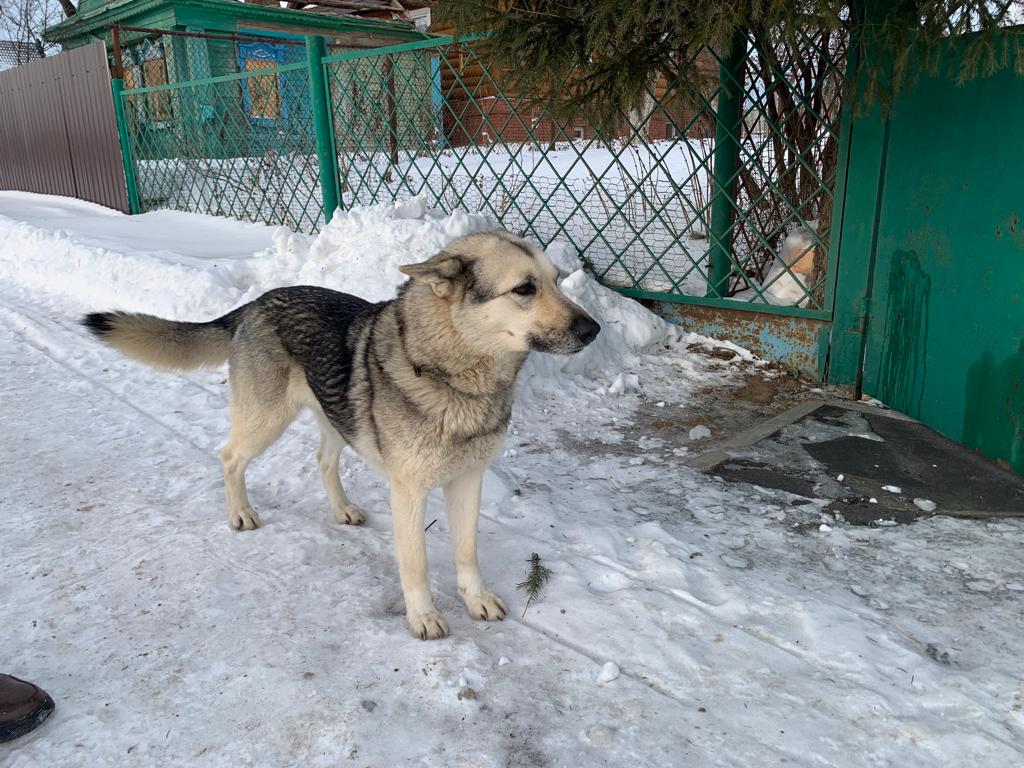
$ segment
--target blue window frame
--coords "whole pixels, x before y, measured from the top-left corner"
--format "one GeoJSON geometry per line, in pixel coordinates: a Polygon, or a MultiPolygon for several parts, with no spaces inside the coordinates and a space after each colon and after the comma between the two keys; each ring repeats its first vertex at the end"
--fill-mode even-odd
{"type": "MultiPolygon", "coordinates": [[[[259,123],[272,123],[283,117],[287,117],[287,108],[286,101],[283,97],[285,83],[283,74],[277,73],[276,75],[256,76],[245,79],[243,89],[243,99],[245,112],[251,121],[259,123]]],[[[240,72],[251,72],[278,67],[285,62],[285,45],[261,43],[247,43],[238,45],[238,64],[240,72]]]]}

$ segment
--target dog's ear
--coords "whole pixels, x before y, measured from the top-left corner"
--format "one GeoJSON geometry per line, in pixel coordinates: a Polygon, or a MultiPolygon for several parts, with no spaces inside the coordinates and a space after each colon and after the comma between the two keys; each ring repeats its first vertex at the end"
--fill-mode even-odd
{"type": "Polygon", "coordinates": [[[467,272],[468,262],[461,257],[445,251],[441,251],[425,261],[417,264],[404,265],[399,267],[400,271],[413,279],[428,284],[436,295],[443,298],[449,296],[457,284],[463,280],[467,272]]]}

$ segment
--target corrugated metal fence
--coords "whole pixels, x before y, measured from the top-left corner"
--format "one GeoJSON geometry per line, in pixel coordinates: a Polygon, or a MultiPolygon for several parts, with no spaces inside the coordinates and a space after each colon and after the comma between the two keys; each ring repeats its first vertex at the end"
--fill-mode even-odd
{"type": "Polygon", "coordinates": [[[128,202],[107,58],[103,43],[97,43],[0,73],[0,188],[76,197],[128,213],[128,202]]]}

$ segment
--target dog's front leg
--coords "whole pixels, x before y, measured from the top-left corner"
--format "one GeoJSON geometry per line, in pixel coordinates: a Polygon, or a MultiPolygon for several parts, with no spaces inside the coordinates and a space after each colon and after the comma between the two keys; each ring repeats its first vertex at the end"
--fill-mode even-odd
{"type": "Polygon", "coordinates": [[[409,627],[413,635],[423,639],[435,639],[447,636],[449,628],[443,617],[436,611],[429,588],[424,525],[426,502],[426,490],[397,482],[392,479],[390,492],[395,544],[409,627]]]}
{"type": "Polygon", "coordinates": [[[448,510],[449,527],[452,536],[459,591],[470,615],[477,619],[500,620],[506,616],[508,611],[504,601],[486,587],[479,571],[477,549],[477,534],[482,481],[485,467],[478,467],[446,483],[444,489],[448,510]]]}

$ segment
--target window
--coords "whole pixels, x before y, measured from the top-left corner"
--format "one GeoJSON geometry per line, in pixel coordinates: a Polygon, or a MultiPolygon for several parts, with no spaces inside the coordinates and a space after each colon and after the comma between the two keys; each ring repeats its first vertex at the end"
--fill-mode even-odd
{"type": "Polygon", "coordinates": [[[241,72],[271,71],[269,74],[253,76],[245,79],[243,94],[246,112],[251,120],[278,120],[282,115],[281,88],[284,80],[279,73],[272,71],[284,61],[284,53],[283,46],[263,43],[239,44],[239,64],[241,72]]]}
{"type": "Polygon", "coordinates": [[[584,131],[583,127],[579,126],[573,126],[573,140],[579,141],[584,139],[584,131]]]}
{"type": "MultiPolygon", "coordinates": [[[[250,77],[246,82],[249,105],[249,116],[254,119],[276,119],[280,117],[280,98],[278,78],[272,75],[250,77]]],[[[276,66],[276,62],[272,61],[250,59],[245,61],[245,71],[250,72],[272,69],[276,66]]]]}
{"type": "MultiPolygon", "coordinates": [[[[139,88],[163,85],[168,84],[168,74],[164,49],[161,41],[144,40],[127,51],[123,58],[125,82],[126,88],[139,88]]],[[[145,94],[144,99],[145,115],[141,114],[144,103],[138,103],[139,117],[147,119],[151,122],[163,122],[171,119],[171,106],[170,93],[166,91],[158,91],[145,94]]]]}
{"type": "Polygon", "coordinates": [[[665,139],[675,139],[677,136],[677,129],[674,123],[670,121],[667,121],[665,129],[665,139]]]}
{"type": "MultiPolygon", "coordinates": [[[[150,119],[154,121],[166,121],[171,119],[170,100],[170,95],[168,91],[158,91],[146,94],[146,102],[150,119]]],[[[143,81],[146,87],[167,84],[168,80],[167,76],[166,61],[162,58],[145,60],[142,65],[142,71],[143,81]]]]}

